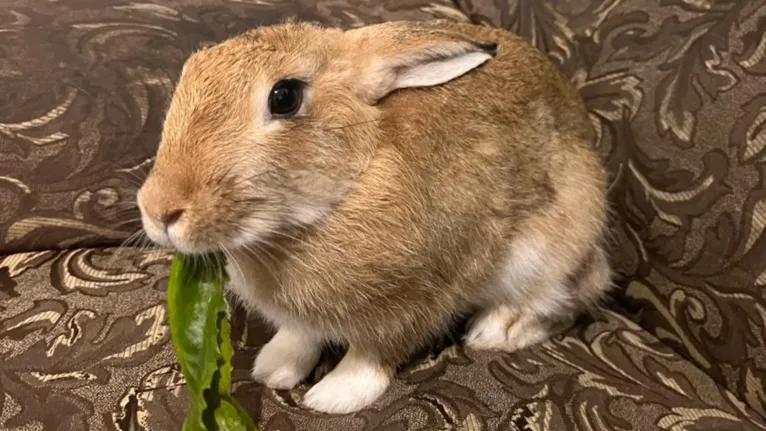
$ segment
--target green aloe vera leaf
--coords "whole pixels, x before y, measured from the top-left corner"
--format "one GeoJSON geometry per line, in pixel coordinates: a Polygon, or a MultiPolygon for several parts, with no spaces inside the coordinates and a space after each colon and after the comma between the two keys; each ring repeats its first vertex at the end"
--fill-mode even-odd
{"type": "Polygon", "coordinates": [[[228,319],[223,288],[228,280],[225,270],[225,261],[222,256],[215,255],[204,258],[176,254],[172,261],[167,297],[168,318],[173,346],[186,381],[191,405],[183,426],[183,431],[218,431],[257,430],[252,421],[244,410],[230,395],[233,349],[230,340],[231,329],[228,319]]]}

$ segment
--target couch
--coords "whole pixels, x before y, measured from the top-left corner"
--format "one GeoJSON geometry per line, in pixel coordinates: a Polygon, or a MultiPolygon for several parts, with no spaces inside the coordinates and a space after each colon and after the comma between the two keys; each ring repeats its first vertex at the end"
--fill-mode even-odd
{"type": "MultiPolygon", "coordinates": [[[[299,405],[307,384],[292,391],[272,391],[248,380],[248,367],[271,331],[256,317],[234,309],[235,394],[263,430],[766,430],[766,124],[766,0],[104,0],[4,0],[0,12],[0,430],[179,430],[187,405],[184,383],[170,345],[164,302],[171,253],[151,247],[132,233],[140,229],[134,194],[152,162],[168,100],[185,58],[199,47],[253,27],[295,18],[348,28],[387,20],[446,18],[511,29],[544,51],[579,89],[587,105],[610,176],[610,252],[615,272],[615,288],[600,312],[582,318],[570,330],[538,346],[511,354],[472,351],[459,344],[459,332],[421,352],[400,370],[391,388],[373,406],[354,415],[332,416],[307,411],[299,405]]],[[[319,379],[337,360],[337,352],[328,352],[310,380],[319,379]]]]}

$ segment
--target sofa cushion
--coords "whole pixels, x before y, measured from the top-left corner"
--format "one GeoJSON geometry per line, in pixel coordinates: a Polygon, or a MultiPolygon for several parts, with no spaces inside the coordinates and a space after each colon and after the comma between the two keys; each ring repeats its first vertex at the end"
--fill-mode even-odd
{"type": "Polygon", "coordinates": [[[618,284],[627,288],[624,301],[634,319],[739,396],[762,415],[766,414],[766,239],[766,189],[764,185],[764,158],[766,151],[766,3],[762,1],[639,1],[589,0],[558,2],[457,0],[464,12],[476,22],[506,27],[535,42],[579,86],[601,138],[600,147],[612,172],[611,199],[614,211],[613,261],[621,276],[618,284]]]}
{"type": "Polygon", "coordinates": [[[10,0],[0,8],[0,196],[0,252],[6,253],[99,244],[120,244],[138,225],[133,203],[136,187],[146,173],[157,145],[164,111],[184,60],[202,44],[214,42],[256,26],[276,23],[291,17],[344,27],[387,20],[462,17],[449,0],[335,0],[309,1],[163,0],[121,1],[81,0],[52,2],[47,0],[10,0]]]}
{"type": "MultiPolygon", "coordinates": [[[[583,322],[568,333],[536,347],[513,354],[471,351],[447,342],[423,354],[404,367],[390,389],[370,408],[352,416],[319,415],[298,406],[305,385],[293,391],[271,391],[247,380],[248,369],[258,348],[269,338],[269,330],[237,309],[234,314],[233,339],[235,346],[235,395],[264,430],[322,429],[326,430],[545,429],[695,429],[763,429],[763,421],[702,371],[625,318],[610,312],[583,322]]],[[[169,339],[164,302],[170,254],[159,251],[80,249],[64,252],[24,253],[0,257],[0,364],[0,429],[85,430],[178,430],[187,408],[187,398],[169,339]]],[[[313,378],[327,372],[337,355],[328,355],[313,378]]]]}

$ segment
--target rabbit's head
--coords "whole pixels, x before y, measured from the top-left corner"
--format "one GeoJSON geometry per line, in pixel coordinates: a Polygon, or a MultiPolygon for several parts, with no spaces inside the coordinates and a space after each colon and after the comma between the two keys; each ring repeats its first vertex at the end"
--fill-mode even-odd
{"type": "Polygon", "coordinates": [[[344,31],[299,22],[260,28],[195,53],[186,61],[169,109],[155,163],[138,196],[144,227],[152,241],[190,254],[244,246],[268,239],[286,227],[316,223],[344,198],[375,155],[380,135],[379,123],[385,116],[377,102],[393,91],[401,88],[436,86],[465,74],[491,58],[495,47],[421,23],[395,22],[344,31]]]}

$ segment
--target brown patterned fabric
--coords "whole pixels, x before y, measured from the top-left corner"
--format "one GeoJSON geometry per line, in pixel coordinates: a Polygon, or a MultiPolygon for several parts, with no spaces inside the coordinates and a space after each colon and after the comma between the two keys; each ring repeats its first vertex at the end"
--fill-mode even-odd
{"type": "Polygon", "coordinates": [[[624,278],[619,283],[626,288],[624,303],[636,320],[762,414],[766,414],[766,240],[766,189],[763,184],[766,141],[766,1],[663,0],[645,1],[596,0],[563,2],[458,0],[463,11],[475,21],[512,29],[547,53],[579,86],[601,137],[600,144],[613,177],[611,200],[615,214],[615,235],[612,248],[614,265],[624,278]]]}
{"type": "Polygon", "coordinates": [[[253,355],[269,335],[259,322],[235,319],[237,396],[265,430],[405,430],[660,429],[766,429],[766,189],[763,185],[766,148],[766,0],[234,0],[7,0],[0,6],[0,255],[0,320],[0,429],[39,430],[177,430],[186,410],[185,393],[169,342],[163,304],[169,255],[159,252],[97,248],[117,245],[139,227],[132,196],[152,161],[166,104],[183,61],[194,49],[249,28],[293,17],[350,27],[395,19],[451,18],[511,29],[540,47],[577,84],[589,108],[613,182],[609,191],[614,211],[612,259],[619,276],[615,295],[620,310],[581,322],[564,336],[514,355],[472,352],[449,343],[413,361],[379,402],[355,416],[332,417],[302,410],[297,403],[306,386],[291,392],[267,390],[246,380],[253,355]]]}
{"type": "MultiPolygon", "coordinates": [[[[512,355],[469,351],[453,344],[423,354],[400,372],[392,386],[374,406],[355,415],[339,416],[317,414],[298,407],[307,384],[292,391],[271,391],[248,381],[247,374],[257,348],[269,338],[268,330],[254,319],[247,323],[241,311],[236,311],[232,341],[238,347],[235,359],[235,394],[264,430],[431,430],[628,429],[747,430],[766,429],[766,422],[702,371],[628,319],[612,312],[581,323],[566,334],[542,345],[512,355]]],[[[65,252],[39,252],[16,254],[0,259],[2,318],[0,325],[0,382],[6,394],[0,406],[0,430],[179,430],[188,402],[174,357],[165,320],[164,298],[170,254],[158,251],[79,249],[65,252]]],[[[330,355],[316,371],[315,380],[330,367],[337,355],[330,355]]]]}
{"type": "Polygon", "coordinates": [[[71,248],[79,245],[118,244],[138,227],[133,201],[136,189],[157,147],[163,114],[183,62],[195,49],[259,25],[272,24],[290,18],[322,22],[327,25],[354,26],[388,20],[463,17],[447,0],[329,0],[292,2],[280,0],[236,1],[211,0],[131,1],[76,0],[53,2],[46,0],[14,0],[1,2],[0,13],[0,191],[0,252],[71,248]]]}

